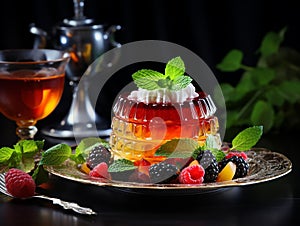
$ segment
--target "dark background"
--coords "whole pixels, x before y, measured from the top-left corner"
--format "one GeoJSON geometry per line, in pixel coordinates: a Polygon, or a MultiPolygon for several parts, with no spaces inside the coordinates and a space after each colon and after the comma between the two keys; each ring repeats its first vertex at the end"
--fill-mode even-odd
{"type": "MultiPolygon", "coordinates": [[[[154,39],[173,42],[188,48],[197,54],[214,70],[215,66],[230,49],[235,48],[241,49],[245,54],[245,61],[250,64],[255,60],[253,54],[258,48],[262,38],[268,31],[278,31],[284,27],[288,28],[284,44],[300,50],[300,34],[299,29],[300,13],[295,1],[288,1],[244,0],[227,0],[223,1],[203,0],[186,0],[182,1],[154,0],[143,1],[133,0],[111,0],[107,1],[91,0],[86,0],[84,14],[88,17],[94,18],[101,24],[119,24],[124,28],[117,35],[118,42],[125,43],[140,40],[154,39]]],[[[49,31],[56,24],[60,22],[65,18],[70,18],[74,15],[73,10],[73,0],[32,0],[22,1],[10,0],[1,2],[0,14],[1,32],[0,49],[33,47],[33,38],[29,31],[29,24],[34,22],[37,26],[49,31]]]]}
{"type": "MultiPolygon", "coordinates": [[[[256,63],[256,57],[255,53],[259,46],[262,39],[267,32],[272,31],[278,32],[284,27],[288,28],[283,45],[291,47],[299,51],[300,47],[299,41],[300,37],[299,27],[300,16],[299,9],[294,1],[235,0],[216,1],[212,0],[190,0],[178,1],[154,0],[150,1],[118,0],[101,1],[97,0],[85,0],[85,15],[95,19],[101,24],[118,24],[122,25],[122,30],[117,32],[116,38],[119,43],[126,43],[139,40],[162,40],[172,42],[183,46],[194,52],[204,60],[215,74],[219,81],[229,81],[233,83],[239,79],[239,74],[224,74],[216,70],[216,66],[230,49],[236,48],[242,50],[245,56],[243,63],[247,65],[252,65],[256,63]]],[[[39,27],[47,31],[65,18],[71,18],[73,14],[73,0],[33,0],[21,1],[13,0],[5,1],[1,0],[0,15],[1,30],[0,49],[21,48],[32,48],[34,36],[29,33],[29,24],[34,23],[39,27]]],[[[59,120],[67,111],[71,96],[70,89],[66,88],[62,101],[54,113],[40,123],[46,123],[55,116],[59,120]]],[[[2,130],[13,131],[6,133],[8,137],[14,135],[14,123],[7,120],[1,114],[0,119],[2,130]]],[[[0,145],[6,145],[5,137],[0,137],[0,145]]]]}

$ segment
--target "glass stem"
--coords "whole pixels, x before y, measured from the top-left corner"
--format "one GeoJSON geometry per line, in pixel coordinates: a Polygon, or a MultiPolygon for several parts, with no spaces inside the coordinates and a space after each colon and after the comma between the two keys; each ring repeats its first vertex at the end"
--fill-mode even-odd
{"type": "Polygon", "coordinates": [[[17,127],[16,132],[16,133],[21,140],[30,139],[34,139],[34,137],[38,130],[37,129],[35,126],[29,126],[27,127],[17,127]]]}

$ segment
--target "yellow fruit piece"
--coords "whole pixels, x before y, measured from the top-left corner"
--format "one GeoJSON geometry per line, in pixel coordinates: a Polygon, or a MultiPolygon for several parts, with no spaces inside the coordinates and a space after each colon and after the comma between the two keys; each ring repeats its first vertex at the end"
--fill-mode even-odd
{"type": "Polygon", "coordinates": [[[81,164],[80,169],[81,171],[87,174],[89,174],[90,170],[86,163],[82,163],[84,164],[81,164]]]}
{"type": "Polygon", "coordinates": [[[217,179],[215,180],[218,182],[232,180],[235,174],[236,170],[236,166],[233,162],[229,161],[218,175],[217,179]]]}
{"type": "Polygon", "coordinates": [[[200,165],[198,161],[197,160],[193,160],[189,165],[189,166],[196,165],[200,165]]]}

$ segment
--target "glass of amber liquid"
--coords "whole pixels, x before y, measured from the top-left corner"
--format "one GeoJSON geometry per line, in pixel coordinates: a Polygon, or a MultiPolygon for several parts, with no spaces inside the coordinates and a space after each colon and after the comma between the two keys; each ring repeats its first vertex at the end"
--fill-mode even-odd
{"type": "Polygon", "coordinates": [[[14,50],[6,50],[0,51],[0,112],[9,119],[15,121],[17,125],[16,133],[20,139],[33,139],[37,131],[36,125],[37,121],[46,117],[55,109],[59,102],[63,93],[65,77],[65,68],[69,60],[69,54],[62,51],[46,49],[16,49],[14,50]]]}

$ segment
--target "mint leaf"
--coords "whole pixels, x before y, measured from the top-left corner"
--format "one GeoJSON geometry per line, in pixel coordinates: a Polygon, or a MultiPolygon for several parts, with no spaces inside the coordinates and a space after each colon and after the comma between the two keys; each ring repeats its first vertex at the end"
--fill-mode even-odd
{"type": "Polygon", "coordinates": [[[176,78],[181,76],[184,75],[185,71],[185,66],[183,61],[179,56],[174,58],[169,61],[168,62],[165,69],[165,75],[169,77],[172,80],[176,79],[176,78]]]}
{"type": "Polygon", "coordinates": [[[263,127],[261,126],[252,126],[254,127],[250,127],[242,131],[234,138],[232,142],[232,146],[231,150],[235,150],[242,151],[248,150],[254,146],[257,143],[261,136],[263,132],[263,127]]]}
{"type": "Polygon", "coordinates": [[[130,170],[133,170],[137,168],[138,167],[134,166],[134,163],[129,160],[125,159],[119,159],[115,160],[109,167],[108,170],[109,173],[115,173],[122,172],[130,170]]]}
{"type": "Polygon", "coordinates": [[[58,144],[54,146],[42,153],[42,157],[39,163],[39,165],[59,165],[61,164],[68,159],[71,155],[71,153],[72,151],[70,146],[66,144],[58,144]]]}
{"type": "Polygon", "coordinates": [[[10,159],[12,155],[15,151],[14,149],[7,147],[2,147],[0,150],[0,164],[6,164],[10,159]]]}
{"type": "Polygon", "coordinates": [[[33,157],[36,153],[37,155],[38,151],[42,150],[44,142],[37,141],[31,140],[22,140],[15,144],[14,147],[16,151],[22,153],[24,156],[29,157],[33,157]]]}
{"type": "Polygon", "coordinates": [[[211,153],[215,156],[217,162],[220,162],[223,158],[224,160],[225,155],[226,155],[223,151],[216,149],[210,149],[211,153]]]}
{"type": "Polygon", "coordinates": [[[172,81],[170,89],[173,90],[177,91],[178,90],[182,89],[188,86],[192,81],[192,79],[188,76],[179,76],[181,77],[177,77],[172,81]]]}
{"type": "Polygon", "coordinates": [[[229,72],[235,71],[241,68],[242,65],[243,53],[242,51],[235,49],[234,49],[227,53],[227,54],[220,63],[216,66],[219,70],[229,72]]]}
{"type": "Polygon", "coordinates": [[[166,76],[159,72],[153,70],[147,69],[141,69],[133,74],[132,76],[135,84],[140,88],[150,90],[154,90],[160,88],[158,81],[159,81],[166,78],[166,76]]]}
{"type": "Polygon", "coordinates": [[[193,156],[194,151],[198,148],[199,148],[199,146],[198,142],[192,139],[187,138],[183,138],[181,139],[173,139],[160,146],[156,152],[155,151],[155,156],[162,156],[172,158],[187,158],[193,156]]]}

